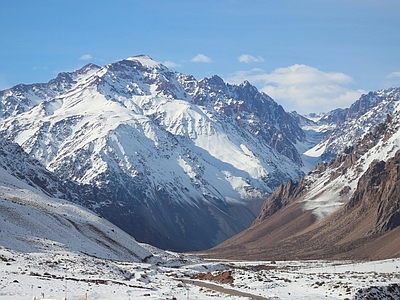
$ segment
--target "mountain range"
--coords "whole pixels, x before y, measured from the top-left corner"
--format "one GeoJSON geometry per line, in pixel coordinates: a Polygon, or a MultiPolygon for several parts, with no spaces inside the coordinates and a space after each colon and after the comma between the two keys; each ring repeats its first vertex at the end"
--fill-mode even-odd
{"type": "MultiPolygon", "coordinates": [[[[71,200],[101,215],[140,241],[166,249],[182,251],[207,249],[250,227],[246,232],[214,248],[227,255],[257,255],[259,249],[282,249],[282,238],[297,245],[290,238],[330,220],[344,211],[357,208],[363,201],[354,200],[359,191],[356,184],[366,176],[377,158],[384,162],[383,171],[392,166],[397,147],[397,114],[400,98],[400,89],[381,90],[364,95],[348,109],[338,109],[322,115],[301,116],[295,112],[287,112],[271,98],[247,82],[237,85],[228,84],[218,76],[197,80],[192,76],[174,72],[147,56],[139,55],[100,67],[90,63],[77,71],[61,73],[47,83],[20,85],[0,92],[1,165],[12,175],[39,189],[48,196],[71,200]],[[237,252],[228,249],[249,249],[253,245],[255,249],[237,252]],[[251,237],[254,244],[242,236],[251,237]],[[319,162],[315,169],[308,173],[319,162]]],[[[387,220],[397,216],[390,203],[384,207],[376,203],[384,213],[379,221],[371,221],[367,231],[373,235],[394,230],[396,222],[387,220]],[[385,227],[382,218],[393,225],[385,227]]],[[[320,256],[325,256],[323,248],[313,249],[320,256]]],[[[313,252],[306,247],[300,258],[313,252]]],[[[347,252],[333,251],[332,255],[340,255],[347,252]]]]}

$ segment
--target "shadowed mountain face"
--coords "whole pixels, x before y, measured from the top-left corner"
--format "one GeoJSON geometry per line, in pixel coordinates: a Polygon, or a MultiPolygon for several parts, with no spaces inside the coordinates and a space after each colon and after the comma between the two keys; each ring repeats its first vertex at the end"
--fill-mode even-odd
{"type": "Polygon", "coordinates": [[[271,99],[246,82],[239,85],[229,85],[217,76],[198,81],[192,76],[174,72],[146,56],[137,56],[101,67],[90,64],[72,73],[62,73],[48,83],[22,85],[0,92],[0,132],[7,140],[19,144],[29,157],[34,158],[61,182],[70,184],[64,194],[107,218],[139,240],[161,247],[180,251],[209,248],[250,226],[257,214],[261,203],[278,185],[292,178],[296,180],[301,177],[303,164],[295,144],[305,142],[305,135],[295,119],[271,99]]]}
{"type": "Polygon", "coordinates": [[[400,256],[400,154],[399,147],[400,143],[399,114],[395,112],[393,117],[388,116],[385,123],[380,124],[371,132],[367,134],[352,147],[346,149],[345,153],[328,163],[321,163],[311,172],[296,183],[290,181],[276,189],[265,202],[258,217],[251,227],[212,249],[207,254],[212,257],[247,259],[329,259],[335,258],[348,259],[380,259],[400,256]]]}

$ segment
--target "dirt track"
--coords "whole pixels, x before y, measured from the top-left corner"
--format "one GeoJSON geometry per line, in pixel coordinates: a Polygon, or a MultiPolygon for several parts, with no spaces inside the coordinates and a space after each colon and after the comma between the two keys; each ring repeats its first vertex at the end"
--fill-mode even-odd
{"type": "Polygon", "coordinates": [[[195,285],[201,287],[207,288],[218,292],[234,296],[245,297],[252,299],[259,300],[266,300],[279,299],[277,298],[268,298],[257,295],[252,294],[235,290],[233,289],[225,288],[215,284],[207,282],[197,280],[187,279],[183,279],[181,278],[177,281],[181,281],[187,284],[195,285]]]}

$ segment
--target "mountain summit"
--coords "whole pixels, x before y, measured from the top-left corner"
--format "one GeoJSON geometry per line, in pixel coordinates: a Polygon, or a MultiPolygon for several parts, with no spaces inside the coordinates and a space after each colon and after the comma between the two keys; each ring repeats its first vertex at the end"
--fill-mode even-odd
{"type": "Polygon", "coordinates": [[[256,216],[262,199],[279,185],[291,178],[297,180],[302,174],[303,163],[295,145],[306,141],[304,133],[292,116],[265,94],[261,93],[247,82],[237,85],[229,85],[217,76],[198,81],[192,76],[174,72],[145,55],[131,57],[102,67],[90,64],[74,72],[62,73],[47,83],[20,85],[0,92],[0,131],[3,137],[18,144],[29,154],[62,180],[75,182],[79,188],[75,193],[80,195],[80,202],[108,219],[141,241],[176,250],[204,249],[213,246],[249,226],[256,216]]]}

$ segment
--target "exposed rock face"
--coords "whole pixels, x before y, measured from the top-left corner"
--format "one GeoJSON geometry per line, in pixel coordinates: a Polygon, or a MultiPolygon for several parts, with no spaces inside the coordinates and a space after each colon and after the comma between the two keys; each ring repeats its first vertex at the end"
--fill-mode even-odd
{"type": "MultiPolygon", "coordinates": [[[[328,163],[324,162],[319,163],[308,175],[302,178],[297,183],[290,180],[285,184],[280,185],[268,198],[264,203],[260,213],[254,223],[254,225],[264,220],[289,204],[297,201],[305,194],[308,188],[326,175],[326,172],[329,172],[329,181],[333,181],[339,177],[346,174],[348,169],[354,165],[360,157],[366,153],[382,139],[388,135],[391,119],[388,115],[386,122],[378,125],[372,132],[368,133],[357,143],[353,146],[346,148],[343,153],[339,155],[328,163]]],[[[350,186],[344,186],[340,192],[341,196],[346,195],[350,192],[351,188],[350,186]]]]}
{"type": "Polygon", "coordinates": [[[10,142],[3,138],[0,138],[0,167],[4,168],[8,173],[17,178],[40,190],[47,195],[50,196],[78,201],[78,196],[73,193],[79,187],[72,182],[66,181],[60,181],[58,176],[49,171],[35,159],[29,156],[18,144],[10,142]]]}
{"type": "Polygon", "coordinates": [[[296,199],[300,192],[301,194],[302,185],[289,180],[285,185],[280,185],[273,193],[264,203],[262,207],[259,215],[252,225],[254,225],[261,222],[281,209],[296,199]]]}
{"type": "Polygon", "coordinates": [[[211,274],[211,272],[205,273],[201,273],[196,275],[191,278],[193,279],[197,279],[204,280],[213,281],[224,284],[232,284],[234,281],[234,279],[231,274],[231,271],[222,271],[224,272],[219,272],[219,273],[215,275],[211,274]]]}
{"type": "Polygon", "coordinates": [[[348,211],[355,209],[359,210],[361,215],[363,211],[373,210],[376,218],[372,227],[368,233],[373,234],[385,232],[400,226],[400,151],[398,151],[394,157],[386,162],[384,161],[376,161],[372,163],[370,167],[359,180],[357,189],[349,202],[345,208],[348,211]]]}

